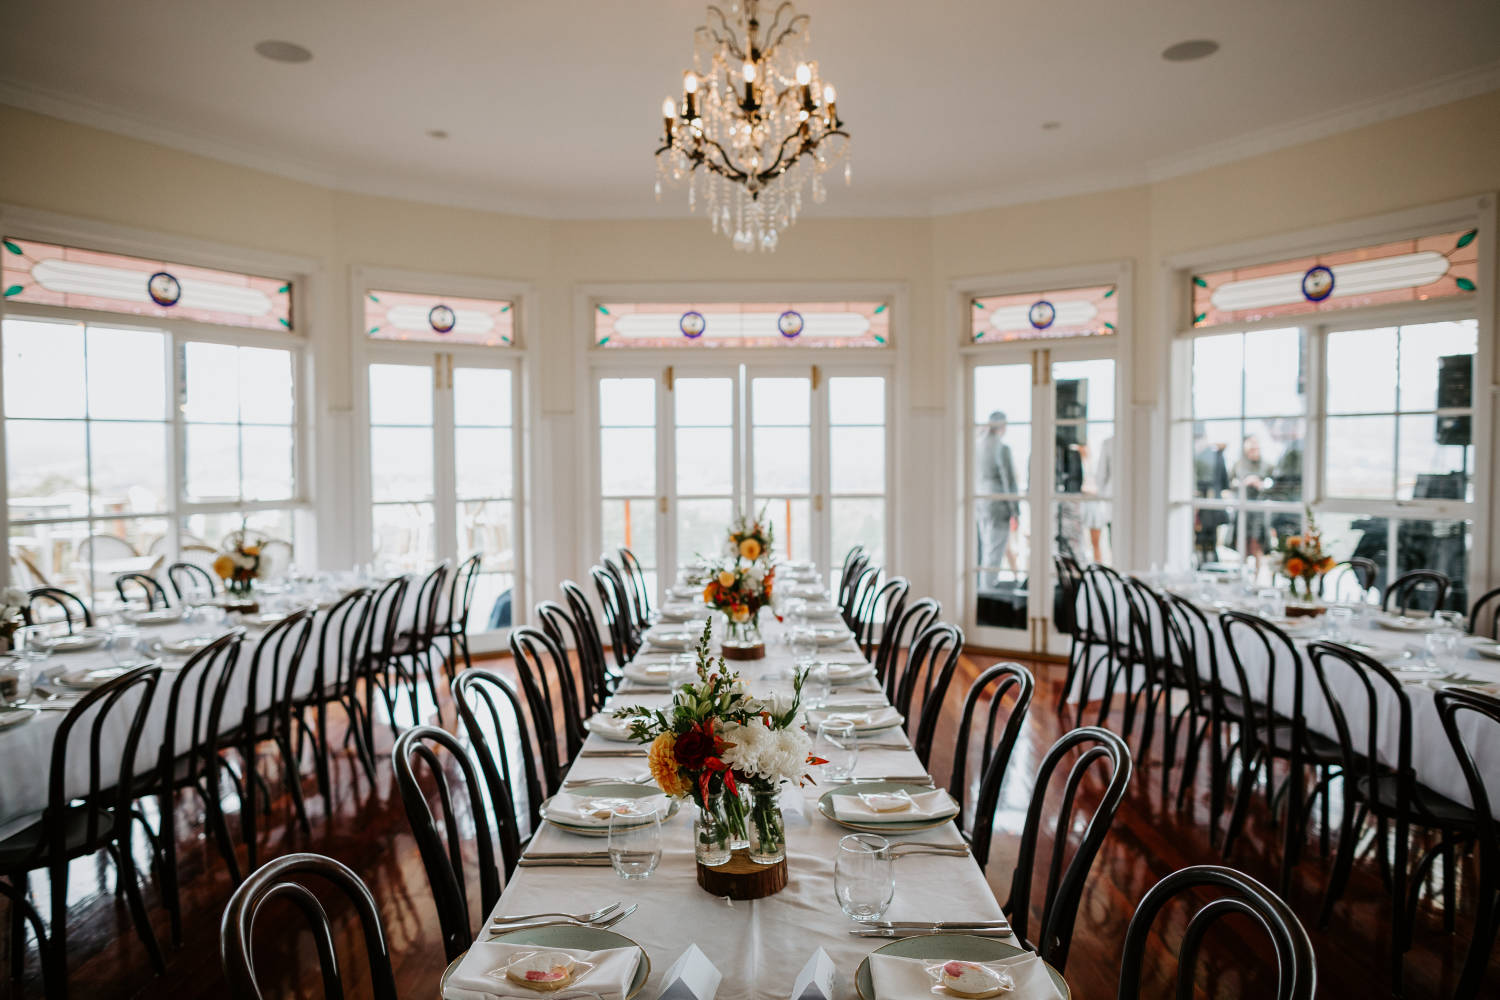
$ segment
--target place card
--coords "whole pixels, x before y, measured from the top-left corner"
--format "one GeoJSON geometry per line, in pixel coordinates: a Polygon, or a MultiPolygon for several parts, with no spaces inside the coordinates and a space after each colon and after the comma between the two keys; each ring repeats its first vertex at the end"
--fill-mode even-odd
{"type": "Polygon", "coordinates": [[[695,944],[690,944],[685,952],[676,960],[663,976],[663,986],[657,1000],[713,1000],[723,975],[695,944]]]}
{"type": "Polygon", "coordinates": [[[797,977],[791,993],[791,1000],[831,1000],[834,994],[835,966],[832,960],[823,949],[819,948],[812,956],[797,977]]]}

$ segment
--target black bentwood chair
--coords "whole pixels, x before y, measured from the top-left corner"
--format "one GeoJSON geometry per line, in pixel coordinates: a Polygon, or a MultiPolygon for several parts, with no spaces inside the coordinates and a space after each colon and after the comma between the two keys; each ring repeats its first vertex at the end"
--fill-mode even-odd
{"type": "Polygon", "coordinates": [[[45,936],[33,910],[13,906],[11,913],[11,951],[14,978],[19,979],[24,961],[24,917],[32,920],[50,997],[66,997],[68,889],[70,861],[107,850],[114,861],[135,927],[158,974],[166,972],[164,960],[144,907],[131,846],[132,809],[135,765],[140,738],[161,673],[160,666],[151,663],[134,669],[85,694],[64,716],[54,735],[49,771],[47,805],[38,820],[0,840],[0,874],[23,896],[29,871],[48,869],[52,920],[45,936]],[[127,734],[124,742],[107,761],[100,751],[105,732],[127,734]],[[86,773],[87,785],[69,779],[86,773]],[[75,763],[84,756],[87,764],[75,763]]]}
{"type": "Polygon", "coordinates": [[[560,585],[572,617],[578,627],[581,645],[577,648],[580,662],[597,694],[599,700],[606,698],[617,686],[621,678],[618,672],[612,672],[607,663],[598,621],[581,587],[572,580],[564,580],[560,585]]]}
{"type": "Polygon", "coordinates": [[[888,581],[873,595],[866,613],[861,616],[856,634],[856,640],[861,646],[865,659],[876,665],[876,676],[883,676],[883,665],[887,663],[891,653],[893,631],[904,609],[910,589],[910,582],[905,577],[897,577],[888,581]],[[875,637],[877,627],[881,633],[877,644],[875,637]]]}
{"type": "Polygon", "coordinates": [[[998,795],[1021,727],[1025,720],[1033,696],[1034,680],[1031,672],[1015,662],[993,664],[974,681],[965,697],[953,753],[953,766],[948,790],[960,808],[960,828],[972,802],[972,826],[968,836],[973,856],[982,870],[987,866],[994,816],[998,802],[998,795]],[[976,731],[975,715],[986,698],[988,703],[977,771],[977,792],[969,797],[968,765],[970,733],[976,731]]]}
{"type": "Polygon", "coordinates": [[[893,704],[909,724],[914,700],[918,689],[922,692],[918,722],[912,737],[913,749],[925,768],[928,764],[945,697],[964,645],[964,633],[956,624],[938,623],[925,630],[911,646],[904,671],[893,704]]]}
{"type": "Polygon", "coordinates": [[[166,590],[155,578],[145,573],[133,572],[118,575],[115,579],[115,588],[121,601],[126,603],[130,599],[127,584],[139,587],[144,592],[148,609],[168,608],[170,603],[166,590]]]}
{"type": "Polygon", "coordinates": [[[537,727],[543,772],[551,795],[560,787],[562,775],[582,748],[587,735],[583,724],[586,717],[580,695],[580,679],[575,674],[566,651],[544,631],[530,627],[521,627],[511,631],[510,646],[530,713],[537,727]]]}
{"type": "MultiPolygon", "coordinates": [[[[220,932],[221,960],[232,1000],[266,1000],[259,984],[252,949],[253,932],[263,906],[275,900],[284,900],[299,908],[314,934],[321,973],[323,996],[331,1000],[341,1000],[345,995],[343,975],[337,956],[334,929],[323,903],[303,882],[312,875],[339,891],[352,905],[359,921],[370,970],[370,989],[373,1000],[397,1000],[389,945],[374,899],[360,877],[342,863],[317,854],[303,853],[272,860],[249,877],[232,895],[224,911],[220,932]]],[[[292,928],[274,917],[283,935],[292,928]]]]}
{"type": "Polygon", "coordinates": [[[218,584],[214,575],[200,565],[190,562],[175,562],[168,567],[166,573],[168,581],[180,604],[186,604],[189,600],[210,599],[218,596],[218,584]]]}
{"type": "Polygon", "coordinates": [[[1432,570],[1414,570],[1403,575],[1390,584],[1382,596],[1381,609],[1405,615],[1410,610],[1433,612],[1443,609],[1452,583],[1448,575],[1432,570]]]}
{"type": "Polygon", "coordinates": [[[570,647],[579,650],[578,681],[578,691],[579,707],[585,718],[602,709],[608,693],[595,674],[592,663],[588,662],[583,650],[588,641],[584,628],[562,605],[552,601],[545,601],[537,604],[534,610],[537,619],[546,633],[559,648],[566,652],[570,647]]]}
{"type": "Polygon", "coordinates": [[[1009,895],[1003,909],[1008,916],[1015,936],[1060,972],[1065,968],[1082,890],[1096,855],[1109,830],[1132,773],[1132,759],[1125,741],[1110,731],[1095,726],[1072,730],[1058,740],[1043,759],[1034,784],[1009,895]],[[1066,755],[1077,747],[1082,750],[1071,767],[1062,794],[1050,860],[1046,864],[1047,877],[1040,926],[1033,945],[1028,936],[1033,878],[1038,869],[1037,846],[1042,810],[1053,775],[1066,755]],[[1079,785],[1096,761],[1108,762],[1105,785],[1071,860],[1064,865],[1064,857],[1080,806],[1077,800],[1079,785]]]}
{"type": "Polygon", "coordinates": [[[396,742],[392,755],[393,769],[407,817],[420,852],[437,908],[446,957],[450,963],[466,951],[474,941],[463,858],[465,846],[474,843],[480,887],[480,926],[499,899],[501,887],[485,796],[475,765],[459,738],[438,727],[420,726],[406,731],[396,742]],[[470,827],[464,825],[454,803],[457,796],[466,797],[470,827]],[[430,796],[418,775],[418,763],[424,764],[435,791],[430,796]],[[434,797],[442,811],[441,833],[430,803],[434,797]],[[442,750],[456,767],[445,767],[442,750]],[[461,777],[463,789],[451,787],[461,777]]]}
{"type": "Polygon", "coordinates": [[[1473,1000],[1478,997],[1500,925],[1500,824],[1494,817],[1492,786],[1497,776],[1481,772],[1473,757],[1473,747],[1500,740],[1500,698],[1451,686],[1437,691],[1435,701],[1445,732],[1464,774],[1476,816],[1480,882],[1476,904],[1477,916],[1470,938],[1470,946],[1453,1000],[1473,1000]],[[1473,716],[1467,734],[1460,729],[1460,712],[1473,716]]]}
{"type": "Polygon", "coordinates": [[[479,574],[482,568],[482,553],[475,553],[463,561],[451,575],[447,599],[447,618],[439,623],[437,637],[446,637],[449,641],[449,648],[443,660],[449,677],[450,689],[458,671],[457,658],[462,655],[465,670],[473,666],[467,635],[468,622],[479,574]]]}
{"type": "Polygon", "coordinates": [[[1470,634],[1492,638],[1500,638],[1500,586],[1480,596],[1471,607],[1468,618],[1468,630],[1470,634]]]}
{"type": "Polygon", "coordinates": [[[52,587],[35,588],[29,592],[30,603],[27,610],[28,620],[31,624],[43,623],[51,617],[41,613],[44,606],[51,605],[57,608],[71,635],[75,630],[75,626],[84,627],[92,627],[94,622],[89,608],[79,597],[64,589],[52,587]]]}
{"type": "Polygon", "coordinates": [[[372,748],[365,744],[364,706],[358,692],[359,666],[365,659],[370,634],[369,621],[375,593],[373,588],[363,587],[349,591],[326,610],[319,625],[313,679],[309,691],[298,691],[292,702],[292,717],[299,730],[298,752],[300,757],[302,739],[309,739],[312,744],[320,794],[327,800],[332,789],[331,752],[327,736],[327,711],[329,704],[339,704],[346,716],[345,747],[352,741],[358,758],[372,786],[375,778],[376,765],[372,748]],[[313,723],[307,721],[307,712],[313,712],[313,723]]]}
{"type": "Polygon", "coordinates": [[[634,657],[640,646],[640,638],[633,633],[630,618],[629,601],[623,582],[602,565],[596,565],[590,570],[607,625],[616,668],[622,671],[626,664],[634,657]]]}
{"type": "Polygon", "coordinates": [[[1062,714],[1068,693],[1076,681],[1081,662],[1085,658],[1090,644],[1083,631],[1083,620],[1078,613],[1078,599],[1083,583],[1083,570],[1079,563],[1071,557],[1059,555],[1054,557],[1054,565],[1057,576],[1057,592],[1053,612],[1053,619],[1056,627],[1070,638],[1070,645],[1067,672],[1058,696],[1057,711],[1062,714]]]}
{"type": "Polygon", "coordinates": [[[920,599],[903,608],[898,620],[886,629],[890,634],[890,644],[883,663],[877,660],[875,674],[884,687],[887,699],[894,702],[905,668],[905,661],[901,659],[903,648],[909,651],[918,637],[936,622],[941,613],[941,605],[937,600],[929,597],[920,599]]]}
{"type": "Polygon", "coordinates": [[[1126,932],[1117,997],[1121,1000],[1140,999],[1145,952],[1152,925],[1163,909],[1182,894],[1203,888],[1219,889],[1222,894],[1196,911],[1187,923],[1179,946],[1176,997],[1193,997],[1202,940],[1215,921],[1232,914],[1246,917],[1258,924],[1272,942],[1278,962],[1277,1000],[1312,1000],[1316,991],[1316,962],[1309,936],[1292,910],[1263,885],[1241,872],[1226,867],[1205,865],[1186,868],[1169,875],[1147,892],[1137,907],[1126,932]]]}
{"type": "Polygon", "coordinates": [[[465,670],[455,684],[454,697],[468,742],[472,746],[491,793],[507,879],[517,863],[524,839],[517,817],[516,790],[525,792],[520,811],[527,819],[526,835],[537,830],[541,822],[539,805],[552,790],[543,785],[536,769],[538,740],[533,735],[537,728],[530,723],[521,696],[511,681],[486,669],[465,670]],[[512,743],[509,734],[516,734],[514,742],[519,751],[514,761],[506,750],[512,743]]]}
{"type": "Polygon", "coordinates": [[[642,565],[631,549],[627,547],[622,547],[618,550],[619,562],[628,586],[629,595],[634,607],[635,618],[643,630],[650,625],[653,612],[651,597],[642,565]]]}

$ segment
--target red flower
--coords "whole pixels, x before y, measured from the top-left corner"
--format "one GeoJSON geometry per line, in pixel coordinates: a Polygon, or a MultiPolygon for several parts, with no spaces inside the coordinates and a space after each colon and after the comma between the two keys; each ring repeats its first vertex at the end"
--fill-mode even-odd
{"type": "Polygon", "coordinates": [[[693,727],[678,737],[674,749],[675,758],[681,767],[690,771],[698,771],[703,769],[710,758],[722,751],[726,744],[713,733],[713,720],[709,719],[693,727]]]}

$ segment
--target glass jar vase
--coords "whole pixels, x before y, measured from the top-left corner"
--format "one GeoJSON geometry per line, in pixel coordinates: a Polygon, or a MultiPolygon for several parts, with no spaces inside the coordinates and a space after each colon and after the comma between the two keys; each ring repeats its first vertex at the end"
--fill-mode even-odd
{"type": "Polygon", "coordinates": [[[780,781],[761,780],[749,783],[749,802],[747,828],[749,857],[753,862],[764,865],[776,864],[785,858],[785,823],[780,804],[780,781]]]}
{"type": "Polygon", "coordinates": [[[698,864],[708,867],[717,867],[725,864],[729,861],[732,851],[731,821],[726,811],[726,792],[720,791],[710,795],[700,802],[695,802],[694,833],[695,857],[698,864]]]}

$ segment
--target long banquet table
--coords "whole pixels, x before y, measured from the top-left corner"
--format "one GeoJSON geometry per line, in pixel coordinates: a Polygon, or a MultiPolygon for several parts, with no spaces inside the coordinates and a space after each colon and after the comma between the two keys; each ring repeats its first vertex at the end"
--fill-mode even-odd
{"type": "MultiPolygon", "coordinates": [[[[833,873],[839,839],[850,832],[820,815],[816,804],[826,785],[787,789],[784,798],[789,886],[771,898],[735,902],[708,894],[696,882],[690,804],[662,826],[662,859],[655,873],[644,881],[623,881],[608,867],[518,867],[491,916],[551,911],[585,912],[619,899],[640,908],[612,929],[636,941],[651,958],[651,974],[641,997],[656,996],[664,973],[690,943],[696,943],[725,976],[717,994],[724,1000],[785,1000],[805,963],[821,946],[838,969],[835,1000],[855,998],[854,975],[861,960],[885,941],[850,935],[856,924],[843,914],[835,897],[833,873]]],[[[1005,916],[973,857],[914,856],[896,861],[896,890],[885,920],[992,920],[1005,916]]],[[[793,663],[780,627],[771,623],[765,631],[767,655],[763,660],[734,663],[754,694],[791,690],[787,675],[793,663]]],[[[911,750],[861,749],[855,776],[918,774],[925,770],[911,750]]],[[[645,772],[645,758],[578,757],[568,775],[572,779],[635,775],[645,772]]],[[[544,823],[527,850],[539,852],[603,850],[606,840],[567,833],[544,823]]],[[[632,693],[628,681],[610,705],[667,705],[670,696],[663,692],[632,693]]],[[[952,821],[936,829],[893,838],[946,844],[964,842],[952,821]]],[[[876,685],[869,683],[835,687],[832,702],[856,692],[863,703],[886,703],[876,685]]],[[[583,750],[619,749],[625,745],[590,735],[583,750]]],[[[846,648],[820,651],[822,657],[855,655],[852,641],[846,648]]]]}
{"type": "MultiPolygon", "coordinates": [[[[1412,767],[1419,782],[1461,804],[1473,805],[1466,781],[1437,713],[1434,696],[1447,674],[1460,673],[1478,683],[1467,685],[1493,694],[1500,693],[1500,661],[1483,657],[1475,649],[1478,639],[1461,639],[1455,663],[1437,672],[1402,669],[1420,664],[1424,656],[1424,633],[1382,628],[1378,610],[1361,608],[1345,637],[1394,672],[1412,706],[1412,767]]],[[[1336,741],[1338,737],[1333,715],[1306,654],[1307,642],[1328,638],[1322,617],[1285,628],[1302,657],[1305,673],[1304,711],[1309,729],[1336,741]]],[[[1198,592],[1180,591],[1207,613],[1221,681],[1231,693],[1237,693],[1238,683],[1218,618],[1218,611],[1246,602],[1225,584],[1217,600],[1208,601],[1198,592]]],[[[1364,688],[1343,669],[1331,666],[1330,681],[1357,742],[1366,730],[1367,700],[1364,688]]],[[[1471,712],[1459,716],[1459,727],[1482,774],[1500,774],[1500,743],[1482,738],[1484,724],[1471,712]]],[[[1395,765],[1399,743],[1397,700],[1387,686],[1376,683],[1382,761],[1395,765]]],[[[1263,700],[1272,666],[1259,643],[1240,643],[1239,652],[1252,697],[1263,700]]],[[[1277,683],[1275,709],[1290,715],[1294,697],[1291,683],[1277,683]]],[[[1208,680],[1212,675],[1207,644],[1199,631],[1199,675],[1208,680]]],[[[1275,650],[1274,667],[1280,678],[1294,669],[1290,656],[1280,648],[1275,650]]],[[[1103,670],[1098,670],[1086,698],[1092,701],[1103,697],[1103,670]]],[[[1154,606],[1149,609],[1156,643],[1163,642],[1162,623],[1154,606]]],[[[1090,597],[1085,588],[1078,598],[1080,615],[1090,597]]],[[[1076,684],[1068,698],[1081,696],[1076,684]]],[[[1500,802],[1494,802],[1495,814],[1500,819],[1500,802]]],[[[1123,595],[1118,603],[1123,615],[1125,606],[1123,595]]]]}

